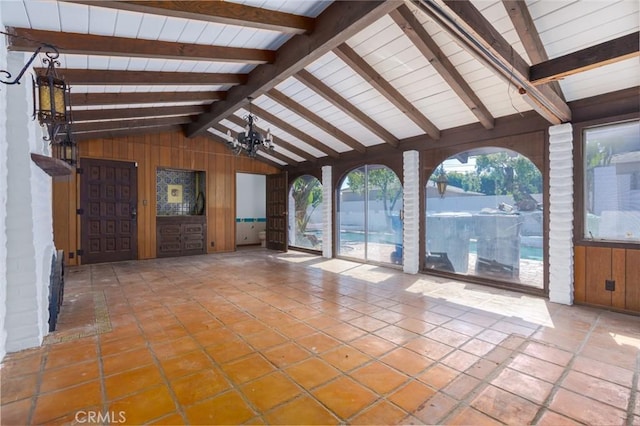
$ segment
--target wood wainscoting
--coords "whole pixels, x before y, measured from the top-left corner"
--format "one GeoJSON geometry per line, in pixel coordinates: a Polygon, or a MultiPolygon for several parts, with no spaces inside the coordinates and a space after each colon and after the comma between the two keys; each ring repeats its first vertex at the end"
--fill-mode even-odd
{"type": "MultiPolygon", "coordinates": [[[[156,258],[156,172],[159,167],[202,171],[206,172],[205,214],[207,218],[207,253],[226,252],[235,250],[235,172],[257,173],[266,175],[280,172],[276,167],[244,156],[236,156],[227,149],[225,145],[205,136],[200,136],[188,139],[180,131],[156,134],[127,136],[113,139],[101,139],[80,141],[78,148],[78,168],[82,169],[82,158],[104,159],[134,162],[138,164],[138,203],[137,207],[138,233],[138,259],[156,258]]],[[[81,249],[80,221],[76,211],[80,207],[79,186],[81,175],[73,174],[69,178],[53,180],[53,211],[54,241],[57,249],[63,250],[68,255],[64,262],[70,265],[78,264],[77,250],[81,249]]]]}
{"type": "Polygon", "coordinates": [[[608,307],[618,310],[640,313],[640,250],[621,248],[577,245],[575,249],[574,300],[578,303],[608,307]],[[609,286],[612,290],[605,288],[608,280],[609,286]]]}

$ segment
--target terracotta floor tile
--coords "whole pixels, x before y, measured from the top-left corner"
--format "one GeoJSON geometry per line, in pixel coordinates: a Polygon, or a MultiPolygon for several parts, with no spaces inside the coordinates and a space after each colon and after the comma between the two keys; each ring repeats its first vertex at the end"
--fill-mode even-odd
{"type": "Polygon", "coordinates": [[[543,415],[542,415],[536,425],[543,426],[577,426],[583,424],[561,415],[552,411],[546,410],[543,415]]]}
{"type": "Polygon", "coordinates": [[[459,371],[464,372],[479,360],[480,358],[474,355],[468,353],[461,350],[456,350],[442,359],[441,363],[459,371]]]}
{"type": "Polygon", "coordinates": [[[2,425],[27,425],[32,403],[32,398],[27,399],[23,399],[8,403],[3,403],[0,408],[2,425]]]}
{"type": "Polygon", "coordinates": [[[451,330],[441,327],[439,327],[426,333],[425,336],[431,339],[444,344],[455,347],[458,347],[470,340],[470,337],[466,335],[453,330],[451,330]]]}
{"type": "Polygon", "coordinates": [[[439,360],[454,350],[454,348],[445,344],[423,337],[419,337],[412,340],[403,346],[414,351],[421,355],[422,355],[434,360],[439,360]]]}
{"type": "Polygon", "coordinates": [[[556,382],[564,372],[564,368],[554,364],[522,354],[518,354],[508,364],[509,367],[516,370],[546,381],[552,383],[556,382]]]}
{"type": "Polygon", "coordinates": [[[419,373],[431,365],[433,361],[427,357],[421,356],[405,348],[398,348],[380,358],[381,361],[409,375],[413,376],[419,373]]]}
{"type": "Polygon", "coordinates": [[[567,330],[559,330],[547,328],[543,328],[532,335],[531,337],[536,340],[545,343],[545,346],[556,346],[565,351],[574,352],[578,350],[584,339],[584,333],[577,334],[567,330]]]}
{"type": "Polygon", "coordinates": [[[627,387],[632,388],[633,372],[624,368],[609,364],[605,362],[581,356],[578,356],[572,366],[573,369],[589,375],[613,382],[627,387]]]}
{"type": "Polygon", "coordinates": [[[476,409],[507,424],[528,424],[532,421],[540,406],[510,393],[497,388],[493,386],[488,386],[469,404],[476,409]]]}
{"type": "Polygon", "coordinates": [[[172,425],[181,425],[186,423],[182,415],[176,412],[167,415],[159,418],[155,420],[148,423],[148,424],[153,425],[161,426],[172,425]]]}
{"type": "Polygon", "coordinates": [[[197,350],[176,357],[163,360],[161,360],[161,365],[165,375],[169,380],[197,372],[204,369],[211,368],[213,364],[207,354],[202,350],[197,350]]]}
{"type": "Polygon", "coordinates": [[[559,389],[549,405],[549,409],[584,423],[596,425],[624,424],[626,416],[626,412],[615,408],[608,405],[577,394],[568,390],[563,389],[559,389]]]}
{"type": "Polygon", "coordinates": [[[84,339],[75,347],[67,345],[61,346],[54,345],[47,355],[47,361],[45,365],[45,369],[58,368],[85,361],[94,360],[97,358],[97,341],[95,337],[84,339]]]}
{"type": "Polygon", "coordinates": [[[501,319],[501,315],[488,315],[485,313],[467,312],[457,318],[460,320],[466,321],[470,323],[485,327],[489,327],[501,319]]]}
{"type": "Polygon", "coordinates": [[[336,319],[330,316],[326,315],[320,315],[313,318],[304,321],[309,325],[319,330],[323,330],[328,328],[342,324],[342,321],[336,319]]]}
{"type": "Polygon", "coordinates": [[[329,327],[323,329],[323,332],[335,338],[344,342],[349,342],[359,337],[364,336],[367,332],[359,328],[352,326],[348,324],[343,323],[329,327]]]}
{"type": "MultiPolygon", "coordinates": [[[[34,396],[36,391],[39,374],[27,374],[14,377],[5,373],[2,375],[5,376],[0,379],[0,387],[1,405],[5,404],[34,396]]],[[[48,385],[46,382],[43,386],[48,385]]]]}
{"type": "Polygon", "coordinates": [[[380,329],[372,334],[390,341],[398,345],[402,345],[419,336],[419,335],[413,332],[394,325],[390,325],[386,327],[381,329],[380,329]]]}
{"type": "Polygon", "coordinates": [[[358,349],[362,352],[372,357],[378,357],[383,354],[397,347],[398,346],[386,340],[373,335],[367,335],[350,342],[350,345],[358,349]]]}
{"type": "Polygon", "coordinates": [[[238,339],[238,336],[234,332],[229,329],[225,327],[219,327],[221,328],[212,329],[195,333],[192,337],[199,343],[204,347],[214,346],[227,343],[238,339]]]}
{"type": "Polygon", "coordinates": [[[383,309],[378,310],[378,311],[370,313],[369,316],[386,322],[387,323],[392,324],[397,322],[403,319],[407,318],[407,316],[397,312],[393,312],[389,310],[383,309]]]}
{"type": "Polygon", "coordinates": [[[138,334],[128,336],[121,339],[104,341],[100,341],[100,348],[102,356],[107,356],[121,353],[123,352],[141,348],[146,346],[147,342],[143,335],[138,334]]]}
{"type": "Polygon", "coordinates": [[[287,338],[275,331],[270,329],[265,330],[265,331],[247,336],[244,337],[245,341],[256,349],[260,350],[275,346],[286,342],[287,338]]]}
{"type": "Polygon", "coordinates": [[[442,393],[436,393],[433,397],[428,400],[424,405],[418,408],[413,414],[418,419],[425,424],[439,424],[446,417],[447,417],[456,406],[457,402],[456,400],[442,393]]]}
{"type": "Polygon", "coordinates": [[[395,325],[404,329],[408,330],[417,334],[423,334],[435,328],[434,325],[418,319],[414,318],[405,318],[405,319],[398,321],[395,325]]]}
{"type": "Polygon", "coordinates": [[[573,353],[536,342],[529,342],[524,348],[522,352],[531,356],[556,364],[563,366],[566,366],[573,357],[573,353]]]}
{"type": "Polygon", "coordinates": [[[265,414],[264,416],[268,424],[291,425],[297,424],[312,425],[329,425],[338,424],[339,420],[328,410],[315,400],[305,395],[282,405],[265,414]]]}
{"type": "Polygon", "coordinates": [[[310,358],[302,362],[287,368],[285,371],[296,383],[307,389],[311,389],[332,379],[341,374],[341,372],[319,358],[310,358]]]}
{"type": "Polygon", "coordinates": [[[280,368],[282,368],[310,357],[310,353],[298,345],[292,342],[289,342],[282,345],[265,350],[263,354],[267,359],[280,368]]]}
{"type": "Polygon", "coordinates": [[[310,352],[314,354],[322,353],[328,350],[336,347],[342,344],[341,342],[332,337],[320,332],[313,334],[296,339],[296,342],[310,352]]]}
{"type": "Polygon", "coordinates": [[[98,363],[94,360],[75,364],[66,367],[45,371],[42,377],[42,383],[40,388],[40,392],[47,392],[59,390],[67,387],[72,386],[99,378],[99,370],[98,363]]]}
{"type": "Polygon", "coordinates": [[[585,345],[581,350],[580,355],[597,360],[606,360],[607,363],[629,370],[634,370],[636,367],[636,360],[637,352],[632,353],[620,350],[616,347],[611,347],[607,349],[597,346],[589,346],[585,345]]]}
{"type": "Polygon", "coordinates": [[[418,381],[411,381],[407,385],[392,393],[387,399],[393,402],[408,412],[413,413],[419,409],[431,398],[436,394],[436,391],[429,387],[418,381]]]}
{"type": "Polygon", "coordinates": [[[357,327],[369,332],[372,332],[388,325],[387,323],[378,319],[366,315],[358,318],[353,319],[349,321],[350,324],[357,327]]]}
{"type": "Polygon", "coordinates": [[[102,358],[103,370],[105,376],[111,375],[128,370],[155,363],[152,355],[148,348],[144,347],[138,349],[102,358]]]}
{"type": "Polygon", "coordinates": [[[152,350],[158,358],[163,359],[171,358],[200,348],[200,346],[196,340],[189,336],[178,338],[178,339],[156,343],[151,339],[152,345],[152,350]]]}
{"type": "Polygon", "coordinates": [[[253,353],[254,349],[245,342],[239,340],[235,340],[230,342],[222,344],[206,347],[205,350],[216,362],[220,364],[232,361],[249,354],[253,353]]]}
{"type": "Polygon", "coordinates": [[[263,412],[272,408],[284,402],[292,399],[301,393],[301,389],[297,386],[286,376],[280,372],[275,372],[244,385],[241,388],[242,393],[250,400],[253,405],[263,412]]]}
{"type": "Polygon", "coordinates": [[[410,378],[406,375],[397,371],[378,361],[375,361],[350,373],[350,377],[354,379],[360,383],[365,385],[374,391],[379,394],[386,394],[408,381],[410,378]]]}
{"type": "Polygon", "coordinates": [[[370,357],[360,352],[356,349],[350,346],[340,346],[340,347],[330,350],[321,355],[321,358],[333,366],[343,371],[349,371],[354,369],[369,361],[370,357]]]}
{"type": "Polygon", "coordinates": [[[221,368],[234,383],[241,384],[265,375],[275,370],[275,367],[260,354],[255,353],[243,358],[223,365],[221,368]]]}
{"type": "Polygon", "coordinates": [[[478,339],[472,339],[460,347],[460,349],[477,356],[481,357],[485,355],[495,348],[496,346],[495,344],[478,339]]]}
{"type": "Polygon", "coordinates": [[[453,369],[439,363],[434,365],[416,378],[427,384],[437,391],[443,388],[455,379],[460,373],[453,369]]]}
{"type": "Polygon", "coordinates": [[[352,418],[349,422],[349,424],[358,425],[390,425],[401,424],[408,414],[394,405],[386,401],[381,401],[352,418]]]}
{"type": "Polygon", "coordinates": [[[480,426],[495,426],[502,425],[502,423],[470,407],[465,407],[457,413],[445,423],[449,425],[456,425],[465,426],[469,425],[480,426]]]}
{"type": "Polygon", "coordinates": [[[478,339],[486,341],[497,345],[501,343],[509,336],[507,334],[496,330],[491,329],[487,329],[474,336],[478,339]]]}
{"type": "Polygon", "coordinates": [[[465,335],[473,337],[483,331],[484,327],[477,325],[464,321],[458,319],[454,319],[443,324],[442,323],[442,327],[452,330],[465,335]]]}
{"type": "Polygon", "coordinates": [[[155,365],[149,365],[138,369],[130,370],[110,376],[104,378],[107,400],[113,400],[128,394],[133,393],[148,387],[165,382],[155,365]]]}
{"type": "Polygon", "coordinates": [[[42,353],[33,353],[25,356],[17,356],[20,354],[7,354],[2,363],[2,369],[0,372],[4,375],[9,375],[12,377],[16,377],[39,372],[42,366],[42,353]]]}
{"type": "Polygon", "coordinates": [[[544,402],[551,391],[552,385],[548,383],[512,369],[506,368],[491,382],[494,386],[513,393],[541,405],[544,402]]]}
{"type": "Polygon", "coordinates": [[[93,407],[102,403],[102,398],[100,382],[96,380],[73,387],[67,388],[61,391],[38,395],[32,422],[38,424],[46,423],[49,421],[70,413],[75,413],[76,411],[86,407],[93,407]]]}
{"type": "Polygon", "coordinates": [[[254,319],[249,319],[249,320],[237,322],[229,325],[229,328],[235,332],[240,335],[247,335],[269,331],[269,328],[261,322],[254,319]]]}
{"type": "Polygon", "coordinates": [[[376,400],[376,395],[363,386],[346,377],[339,377],[339,378],[313,391],[313,395],[342,419],[346,420],[376,400]]]}
{"type": "Polygon", "coordinates": [[[478,386],[481,382],[480,380],[474,377],[465,374],[461,374],[452,381],[452,382],[442,389],[442,393],[443,392],[452,397],[458,400],[462,400],[472,393],[478,386]]]}
{"type": "Polygon", "coordinates": [[[313,333],[317,331],[316,329],[302,322],[299,322],[292,324],[278,327],[278,331],[285,336],[292,338],[296,338],[308,335],[313,333]]]}
{"type": "Polygon", "coordinates": [[[570,371],[561,384],[562,387],[611,405],[623,410],[627,409],[631,391],[627,388],[575,371],[570,371]]]}
{"type": "Polygon", "coordinates": [[[254,412],[244,401],[238,392],[234,391],[230,391],[218,396],[203,401],[191,406],[185,408],[185,414],[190,424],[203,425],[214,425],[212,424],[226,425],[241,424],[254,417],[254,412]]]}
{"type": "Polygon", "coordinates": [[[197,402],[214,396],[230,388],[230,385],[222,373],[216,367],[201,371],[192,375],[182,377],[171,382],[171,385],[178,401],[184,406],[193,404],[197,402]]]}
{"type": "Polygon", "coordinates": [[[126,423],[131,424],[142,424],[164,416],[169,413],[173,412],[176,408],[172,398],[166,386],[162,385],[146,389],[146,390],[123,398],[110,403],[108,412],[115,417],[117,421],[111,420],[111,423],[124,423],[121,419],[125,419],[126,423]]]}

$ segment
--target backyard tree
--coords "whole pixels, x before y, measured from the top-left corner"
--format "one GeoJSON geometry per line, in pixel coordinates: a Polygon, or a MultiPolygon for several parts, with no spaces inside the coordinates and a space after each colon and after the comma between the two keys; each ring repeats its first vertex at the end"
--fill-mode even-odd
{"type": "Polygon", "coordinates": [[[295,179],[292,188],[292,196],[294,200],[295,211],[296,241],[302,241],[312,214],[317,207],[322,201],[322,186],[318,179],[309,175],[304,175],[295,179]]]}

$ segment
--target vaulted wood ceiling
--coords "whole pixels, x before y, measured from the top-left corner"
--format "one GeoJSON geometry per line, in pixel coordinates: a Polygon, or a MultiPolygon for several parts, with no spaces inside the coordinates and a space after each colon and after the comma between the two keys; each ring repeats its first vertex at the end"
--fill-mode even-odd
{"type": "Polygon", "coordinates": [[[249,96],[254,98],[252,112],[258,116],[258,129],[274,134],[275,152],[260,153],[258,158],[279,167],[324,164],[352,152],[365,154],[374,146],[384,144],[401,149],[405,141],[432,143],[446,130],[475,123],[479,129],[493,129],[497,118],[533,109],[552,125],[572,120],[568,101],[640,85],[638,9],[637,1],[564,3],[527,0],[462,1],[452,0],[296,2],[291,0],[272,0],[259,7],[246,2],[210,1],[26,1],[2,3],[11,51],[32,52],[40,41],[53,44],[60,50],[63,68],[59,71],[72,86],[73,130],[78,140],[181,129],[189,137],[206,134],[216,143],[224,143],[224,133],[242,131],[249,96]]]}

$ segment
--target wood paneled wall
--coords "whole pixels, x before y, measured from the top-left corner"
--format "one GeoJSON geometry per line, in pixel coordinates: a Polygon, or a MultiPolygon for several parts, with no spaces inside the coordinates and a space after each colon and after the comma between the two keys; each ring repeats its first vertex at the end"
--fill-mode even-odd
{"type": "MultiPolygon", "coordinates": [[[[270,174],[280,172],[276,167],[242,156],[235,156],[222,144],[206,137],[185,138],[181,132],[146,135],[138,135],[114,139],[98,139],[79,142],[78,167],[82,168],[82,158],[94,158],[134,162],[138,164],[138,259],[156,258],[156,170],[161,167],[206,171],[206,187],[207,243],[209,253],[235,250],[235,172],[270,174]]],[[[54,239],[56,247],[65,251],[67,264],[78,264],[77,256],[69,257],[80,248],[80,222],[75,210],[79,207],[79,184],[78,175],[53,180],[53,211],[54,239]]]]}

